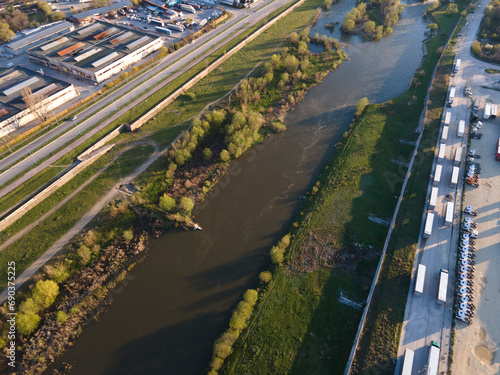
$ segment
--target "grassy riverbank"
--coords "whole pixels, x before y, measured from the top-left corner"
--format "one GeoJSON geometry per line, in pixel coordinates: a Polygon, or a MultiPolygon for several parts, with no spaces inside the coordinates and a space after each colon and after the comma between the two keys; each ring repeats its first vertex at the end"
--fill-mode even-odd
{"type": "MultiPolygon", "coordinates": [[[[431,172],[435,146],[437,141],[443,108],[448,90],[449,76],[452,70],[455,56],[452,50],[456,40],[456,35],[451,38],[450,45],[444,52],[433,80],[426,120],[426,124],[413,169],[400,210],[399,216],[389,245],[385,262],[373,298],[374,302],[369,312],[353,367],[353,373],[364,373],[372,371],[382,374],[393,374],[404,314],[420,227],[427,191],[429,177],[431,172]]],[[[424,61],[430,68],[436,64],[446,40],[453,30],[460,16],[446,14],[445,10],[439,8],[431,14],[439,27],[439,36],[427,42],[428,55],[424,61]]],[[[421,81],[421,85],[425,87],[429,84],[429,72],[421,81]]],[[[458,8],[464,9],[467,4],[460,4],[458,8]]],[[[457,32],[466,21],[462,20],[457,32]]]]}
{"type": "MultiPolygon", "coordinates": [[[[316,186],[318,190],[309,200],[293,226],[291,249],[286,265],[275,270],[273,279],[263,292],[247,331],[235,345],[233,354],[228,357],[221,373],[233,374],[258,373],[342,373],[345,365],[361,314],[359,310],[339,302],[340,293],[357,303],[365,300],[388,228],[369,219],[369,215],[386,220],[391,218],[406,170],[404,166],[394,164],[393,159],[408,163],[414,147],[398,140],[415,141],[417,137],[415,130],[418,125],[431,75],[444,45],[458,18],[437,9],[435,17],[440,26],[438,34],[427,42],[428,53],[408,90],[399,97],[379,105],[368,106],[344,139],[338,150],[328,162],[316,186]]],[[[369,368],[380,370],[388,366],[387,355],[397,343],[408,286],[420,221],[411,220],[417,212],[422,212],[435,143],[436,134],[429,135],[439,122],[443,102],[442,93],[434,94],[428,111],[435,121],[427,128],[420,159],[415,166],[417,170],[408,188],[395,236],[383,272],[371,319],[371,324],[356,362],[360,372],[369,368]]],[[[452,64],[447,57],[442,63],[452,64]]]]}

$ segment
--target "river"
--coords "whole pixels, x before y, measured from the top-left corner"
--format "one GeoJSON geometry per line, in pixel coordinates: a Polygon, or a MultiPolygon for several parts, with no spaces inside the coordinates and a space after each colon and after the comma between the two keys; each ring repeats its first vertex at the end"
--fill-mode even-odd
{"type": "Polygon", "coordinates": [[[365,42],[357,36],[341,37],[339,31],[330,32],[324,28],[324,24],[339,21],[354,6],[355,0],[341,0],[321,16],[310,32],[332,36],[347,44],[345,50],[350,58],[309,93],[284,119],[288,129],[247,153],[232,165],[230,174],[221,182],[195,219],[204,229],[198,232],[171,231],[159,239],[152,239],[148,258],[133,270],[108,311],[100,320],[89,325],[68,352],[64,354],[62,361],[73,364],[70,374],[78,375],[145,374],[203,374],[210,360],[213,342],[227,327],[231,311],[241,298],[244,291],[257,285],[259,273],[268,268],[270,247],[285,233],[301,203],[301,196],[310,189],[323,164],[352,120],[355,104],[361,97],[368,97],[370,103],[383,102],[400,94],[406,89],[423,56],[422,47],[426,25],[422,18],[426,4],[408,5],[392,35],[377,42],[365,42]]]}

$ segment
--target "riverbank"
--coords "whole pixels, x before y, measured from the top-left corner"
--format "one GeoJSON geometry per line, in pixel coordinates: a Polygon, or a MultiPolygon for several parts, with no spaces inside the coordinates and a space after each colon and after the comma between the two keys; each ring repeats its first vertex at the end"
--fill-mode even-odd
{"type": "MultiPolygon", "coordinates": [[[[335,154],[328,162],[307,204],[293,225],[291,250],[283,267],[274,269],[273,281],[267,286],[262,286],[263,291],[248,329],[237,342],[220,373],[258,373],[269,371],[288,373],[321,372],[341,373],[344,369],[350,347],[362,311],[356,310],[356,302],[361,303],[365,299],[387,230],[383,223],[392,215],[395,204],[394,196],[400,190],[406,169],[403,164],[408,161],[413,151],[411,144],[417,137],[415,130],[418,125],[431,74],[440,54],[439,48],[447,41],[443,36],[452,31],[457,18],[442,14],[441,33],[427,43],[429,53],[407,91],[398,98],[376,106],[368,106],[347,135],[335,154]],[[353,303],[347,306],[345,298],[353,303]]],[[[384,349],[374,343],[380,333],[377,329],[367,350],[373,356],[384,349]]],[[[396,296],[407,296],[407,284],[390,282],[396,289],[396,296]]],[[[399,272],[412,264],[411,254],[405,254],[406,263],[401,264],[400,257],[395,260],[399,272]]],[[[441,111],[443,101],[438,101],[428,110],[437,118],[441,111]]],[[[412,207],[405,206],[404,220],[400,232],[407,226],[412,207]]],[[[379,328],[393,334],[393,325],[386,327],[387,322],[381,318],[379,328]]],[[[424,169],[419,177],[427,187],[428,171],[424,169]]],[[[424,142],[426,155],[433,154],[433,145],[424,142]]],[[[376,301],[384,301],[376,309],[387,310],[386,300],[382,297],[376,301]]],[[[384,270],[383,280],[394,275],[384,270]]],[[[356,363],[363,365],[369,359],[363,358],[356,363]]],[[[398,307],[404,311],[404,301],[398,307]]],[[[397,337],[391,334],[389,342],[397,337]]],[[[408,190],[415,189],[413,184],[408,190]]]]}
{"type": "MultiPolygon", "coordinates": [[[[269,106],[265,109],[270,119],[279,114],[300,100],[300,95],[304,94],[308,88],[312,87],[319,83],[326,74],[322,74],[326,71],[333,69],[345,58],[339,46],[336,46],[337,50],[335,51],[330,50],[321,54],[311,54],[307,53],[307,57],[311,60],[308,68],[306,71],[304,60],[302,61],[303,74],[299,74],[298,66],[291,74],[295,74],[291,79],[289,76],[289,82],[284,81],[283,74],[279,75],[279,69],[275,70],[276,74],[276,81],[269,87],[268,96],[266,102],[269,106]],[[282,86],[278,85],[281,82],[287,82],[282,86]],[[270,89],[275,86],[274,90],[270,89]],[[284,96],[285,102],[282,101],[284,96]],[[323,73],[318,75],[319,72],[323,73]]],[[[171,186],[175,189],[171,192],[177,194],[176,198],[181,198],[180,193],[184,190],[184,195],[195,192],[194,201],[202,202],[202,196],[211,190],[204,190],[203,187],[207,187],[214,186],[223,175],[224,171],[224,162],[222,165],[218,163],[218,156],[214,159],[208,160],[199,153],[194,153],[190,163],[186,163],[184,167],[177,170],[177,180],[174,179],[171,186]],[[202,165],[209,161],[213,161],[210,166],[202,165]],[[198,166],[201,166],[199,175],[196,175],[198,166]],[[192,188],[196,185],[199,189],[192,188]],[[199,192],[203,193],[200,198],[199,192]]],[[[44,357],[43,345],[32,344],[26,343],[24,352],[26,356],[26,368],[39,368],[44,367],[51,363],[59,352],[70,345],[70,338],[63,333],[71,333],[71,341],[75,338],[82,329],[77,329],[77,333],[73,334],[74,329],[70,329],[60,322],[59,326],[55,325],[49,314],[56,314],[52,311],[46,314],[48,314],[43,325],[33,337],[39,339],[43,339],[47,338],[45,333],[48,329],[53,335],[58,337],[56,341],[50,341],[50,345],[55,345],[58,349],[54,354],[52,351],[48,357],[44,357]],[[36,350],[37,346],[40,350],[36,350]],[[44,360],[37,360],[41,358],[44,360]]],[[[127,209],[128,202],[122,202],[113,205],[105,215],[107,222],[104,226],[101,220],[99,231],[95,235],[101,238],[111,236],[116,236],[116,229],[122,221],[121,215],[132,210],[127,209]],[[114,232],[114,234],[106,233],[109,231],[114,232]]],[[[283,56],[279,57],[279,61],[284,63],[281,69],[286,69],[285,63],[287,56],[291,62],[291,50],[298,51],[297,47],[289,46],[283,56]]],[[[215,156],[218,146],[221,150],[225,145],[224,138],[215,136],[216,145],[209,145],[215,156]]],[[[179,143],[174,145],[174,150],[179,151],[180,147],[186,139],[186,135],[190,136],[188,144],[195,141],[190,132],[186,133],[179,143]]],[[[88,316],[92,310],[97,308],[98,304],[89,304],[82,317],[88,316]]],[[[134,205],[139,205],[144,204],[139,193],[139,197],[136,201],[133,196],[130,199],[134,205]]],[[[243,109],[244,98],[240,96],[238,101],[234,99],[233,103],[239,103],[239,109],[243,109]]],[[[68,320],[72,324],[84,324],[81,319],[74,319],[68,320]]],[[[105,267],[97,261],[95,268],[99,270],[105,267]]],[[[93,286],[100,289],[101,287],[100,282],[96,282],[93,286]]],[[[262,90],[262,98],[266,98],[266,90],[262,90]]],[[[207,140],[199,144],[206,148],[207,144],[207,140]]],[[[89,256],[99,258],[99,253],[97,250],[97,254],[89,256]]],[[[136,227],[135,221],[127,224],[136,227]]],[[[175,154],[174,159],[182,166],[178,159],[175,154]]],[[[238,151],[230,153],[237,157],[238,151]]],[[[63,299],[60,306],[68,302],[63,299]]],[[[251,83],[254,77],[245,82],[251,83]]],[[[261,135],[265,136],[267,130],[261,135]]],[[[76,293],[73,290],[72,296],[76,293]]],[[[76,273],[80,275],[82,271],[76,273]]],[[[71,281],[73,286],[75,281],[71,281]]],[[[213,111],[210,115],[213,117],[213,111]]],[[[152,185],[157,184],[154,181],[152,185]]],[[[78,249],[81,250],[81,244],[78,249]]],[[[272,78],[269,83],[273,82],[272,78]]],[[[231,147],[227,146],[230,151],[231,147]]],[[[145,189],[145,193],[149,190],[145,189]]],[[[77,257],[74,261],[78,261],[77,257]]],[[[308,30],[306,33],[307,38],[308,30]]]]}

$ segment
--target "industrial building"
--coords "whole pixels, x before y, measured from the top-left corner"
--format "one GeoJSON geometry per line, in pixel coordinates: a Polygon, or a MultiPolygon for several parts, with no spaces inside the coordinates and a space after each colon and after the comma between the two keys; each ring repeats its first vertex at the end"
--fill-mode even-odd
{"type": "Polygon", "coordinates": [[[120,72],[163,46],[162,37],[152,36],[145,33],[105,22],[97,22],[59,37],[28,51],[29,61],[48,67],[99,83],[120,72]]]}
{"type": "Polygon", "coordinates": [[[105,14],[109,13],[111,11],[115,11],[119,9],[131,7],[133,5],[129,0],[124,1],[112,3],[108,6],[90,10],[79,13],[74,14],[69,17],[68,20],[80,26],[88,24],[94,21],[96,17],[105,14]]]}
{"type": "Polygon", "coordinates": [[[31,32],[24,37],[8,43],[3,46],[4,53],[14,55],[19,55],[26,52],[29,48],[33,48],[57,36],[70,32],[74,30],[74,26],[71,22],[61,21],[63,22],[58,22],[48,27],[42,28],[38,31],[31,32]]]}
{"type": "Polygon", "coordinates": [[[41,119],[52,116],[54,109],[79,95],[73,85],[49,77],[20,67],[15,68],[6,70],[0,73],[0,137],[1,137],[36,119],[41,119]],[[26,98],[31,95],[31,100],[26,98]]]}

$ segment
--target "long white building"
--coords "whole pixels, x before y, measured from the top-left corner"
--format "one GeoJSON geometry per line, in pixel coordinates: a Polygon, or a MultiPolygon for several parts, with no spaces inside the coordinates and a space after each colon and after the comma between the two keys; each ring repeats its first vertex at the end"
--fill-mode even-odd
{"type": "Polygon", "coordinates": [[[53,116],[56,108],[77,96],[78,94],[73,85],[65,82],[59,81],[32,71],[18,67],[3,71],[0,75],[0,137],[10,133],[43,115],[49,117],[53,116]],[[30,108],[22,97],[28,87],[34,97],[38,98],[37,103],[30,108]]]}
{"type": "Polygon", "coordinates": [[[102,22],[96,22],[88,26],[80,28],[74,31],[53,39],[28,51],[29,58],[32,62],[99,83],[122,71],[163,46],[163,42],[161,38],[113,24],[102,22]]]}

